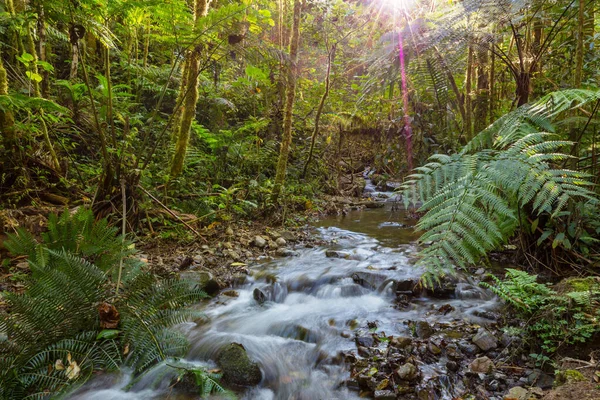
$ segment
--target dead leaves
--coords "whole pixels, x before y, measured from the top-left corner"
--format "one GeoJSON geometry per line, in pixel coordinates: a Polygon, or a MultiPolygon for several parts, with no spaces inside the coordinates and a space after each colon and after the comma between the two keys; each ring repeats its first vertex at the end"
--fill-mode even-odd
{"type": "Polygon", "coordinates": [[[120,315],[116,308],[111,304],[104,302],[99,305],[97,309],[99,313],[100,323],[101,328],[106,329],[113,329],[117,327],[120,321],[120,315]]]}
{"type": "Polygon", "coordinates": [[[67,353],[67,359],[68,365],[66,369],[62,359],[57,359],[54,364],[54,369],[57,371],[65,371],[65,374],[68,380],[73,380],[77,379],[80,375],[81,369],[77,362],[72,359],[71,353],[67,353]]]}

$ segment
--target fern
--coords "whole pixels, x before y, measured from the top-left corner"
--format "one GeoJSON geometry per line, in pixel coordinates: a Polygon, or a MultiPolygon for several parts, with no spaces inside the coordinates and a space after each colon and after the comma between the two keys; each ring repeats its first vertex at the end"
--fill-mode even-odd
{"type": "Polygon", "coordinates": [[[537,275],[530,275],[526,272],[508,268],[504,281],[492,275],[494,285],[483,282],[479,284],[489,289],[510,305],[515,308],[521,318],[528,320],[525,329],[531,337],[539,338],[544,353],[554,353],[562,344],[572,344],[589,340],[596,333],[600,331],[598,320],[599,313],[600,287],[597,282],[588,281],[583,285],[577,285],[577,280],[567,279],[556,287],[568,288],[566,292],[557,291],[544,284],[537,282],[537,275]]]}
{"type": "MultiPolygon", "coordinates": [[[[451,156],[435,154],[425,166],[416,169],[402,188],[405,205],[420,205],[419,212],[425,213],[417,225],[418,229],[424,232],[420,239],[421,243],[428,245],[420,253],[420,263],[427,267],[430,274],[441,275],[453,272],[454,266],[462,267],[479,262],[490,251],[498,248],[511,238],[519,225],[519,216],[531,214],[533,218],[543,214],[549,216],[550,220],[559,219],[568,205],[580,202],[595,206],[598,202],[588,175],[574,171],[553,167],[570,157],[560,150],[572,143],[555,139],[554,133],[536,132],[531,121],[537,121],[538,125],[549,127],[547,123],[541,123],[538,116],[546,121],[572,106],[566,99],[571,98],[581,104],[600,96],[600,91],[581,91],[577,90],[551,94],[546,97],[545,104],[552,109],[545,109],[539,103],[519,109],[505,117],[498,127],[492,126],[469,143],[461,154],[451,156]],[[487,142],[492,143],[492,148],[481,148],[487,142]],[[492,140],[489,132],[495,132],[492,140]],[[513,125],[511,131],[508,120],[513,125]]],[[[425,276],[426,281],[431,280],[431,276],[425,276]]]]}
{"type": "Polygon", "coordinates": [[[43,234],[44,242],[39,244],[27,231],[20,230],[8,239],[7,248],[17,254],[26,254],[33,274],[31,284],[23,294],[6,293],[5,299],[10,312],[0,322],[0,332],[6,332],[7,338],[0,351],[0,378],[3,383],[0,393],[0,398],[43,399],[55,392],[61,392],[75,384],[83,383],[94,371],[118,369],[121,363],[122,346],[129,349],[128,363],[138,372],[168,358],[184,356],[188,346],[187,338],[172,327],[197,317],[199,313],[185,308],[207,296],[193,283],[177,279],[162,281],[136,267],[129,270],[119,297],[114,297],[115,289],[110,273],[111,265],[117,262],[117,258],[132,254],[130,250],[123,252],[121,241],[105,221],[95,222],[88,212],[81,211],[71,216],[66,212],[59,216],[50,216],[48,233],[43,234]],[[106,339],[101,334],[101,323],[97,306],[109,302],[121,314],[116,338],[106,339]],[[68,362],[77,363],[77,373],[68,370],[68,362]],[[101,268],[91,261],[100,261],[106,268],[101,268]],[[116,249],[117,255],[109,253],[116,249]]]}

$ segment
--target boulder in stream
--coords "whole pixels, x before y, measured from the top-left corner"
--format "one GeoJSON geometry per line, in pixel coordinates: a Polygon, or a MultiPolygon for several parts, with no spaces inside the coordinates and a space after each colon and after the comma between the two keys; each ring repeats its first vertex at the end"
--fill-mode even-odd
{"type": "Polygon", "coordinates": [[[249,358],[245,349],[241,344],[235,343],[231,343],[222,347],[216,359],[217,364],[223,372],[223,382],[229,385],[245,387],[258,385],[262,379],[262,374],[258,364],[254,362],[249,358]]]}

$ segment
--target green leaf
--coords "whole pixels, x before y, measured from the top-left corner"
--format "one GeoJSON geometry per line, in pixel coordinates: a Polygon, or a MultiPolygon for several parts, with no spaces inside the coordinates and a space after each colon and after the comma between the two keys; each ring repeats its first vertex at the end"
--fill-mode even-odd
{"type": "Polygon", "coordinates": [[[114,339],[119,335],[120,331],[121,330],[111,329],[105,329],[101,331],[100,331],[96,337],[96,340],[107,339],[114,339]]]}
{"type": "Polygon", "coordinates": [[[555,248],[560,244],[563,242],[565,236],[563,232],[562,232],[557,235],[552,244],[552,248],[554,249],[555,248]]]}
{"type": "Polygon", "coordinates": [[[34,61],[34,56],[26,52],[25,52],[19,57],[18,55],[17,57],[21,62],[28,63],[34,61]]]}
{"type": "Polygon", "coordinates": [[[54,67],[49,63],[45,61],[38,61],[37,64],[38,65],[48,72],[52,72],[54,71],[54,67]]]}
{"type": "Polygon", "coordinates": [[[531,231],[533,234],[536,230],[538,226],[539,222],[539,218],[535,219],[532,223],[531,227],[531,231]]]}
{"type": "Polygon", "coordinates": [[[26,75],[31,81],[38,82],[38,83],[42,81],[42,76],[34,72],[28,71],[26,71],[26,75]]]}

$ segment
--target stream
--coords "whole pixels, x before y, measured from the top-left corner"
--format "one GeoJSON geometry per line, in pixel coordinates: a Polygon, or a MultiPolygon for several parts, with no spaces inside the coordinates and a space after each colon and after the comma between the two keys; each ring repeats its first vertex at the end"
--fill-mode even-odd
{"type": "MultiPolygon", "coordinates": [[[[457,285],[454,294],[442,300],[422,295],[414,297],[407,306],[398,308],[392,282],[416,282],[423,271],[413,265],[417,250],[411,222],[402,211],[391,211],[393,203],[389,202],[382,208],[351,211],[346,215],[323,219],[313,228],[324,244],[311,248],[295,248],[296,256],[261,260],[249,266],[250,276],[244,284],[234,288],[239,297],[216,296],[203,310],[210,322],[200,325],[189,323],[181,327],[187,334],[191,347],[184,363],[215,368],[214,360],[221,347],[233,342],[242,344],[250,357],[260,365],[263,377],[259,386],[238,394],[241,399],[293,399],[298,400],[329,399],[359,399],[359,392],[348,384],[350,373],[343,355],[356,352],[355,338],[375,332],[408,336],[412,335],[410,321],[449,322],[467,319],[472,323],[486,323],[478,315],[495,307],[497,301],[487,293],[468,282],[457,285]],[[444,314],[429,312],[449,303],[452,311],[444,314]],[[261,304],[255,299],[257,289],[267,300],[261,304]]],[[[187,395],[171,393],[170,382],[175,373],[171,367],[159,365],[134,381],[129,373],[97,377],[68,398],[73,399],[123,400],[127,399],[194,398],[187,395]]],[[[432,364],[419,366],[424,375],[421,385],[436,385],[436,399],[453,399],[455,386],[446,379],[443,359],[432,364]]]]}

